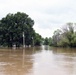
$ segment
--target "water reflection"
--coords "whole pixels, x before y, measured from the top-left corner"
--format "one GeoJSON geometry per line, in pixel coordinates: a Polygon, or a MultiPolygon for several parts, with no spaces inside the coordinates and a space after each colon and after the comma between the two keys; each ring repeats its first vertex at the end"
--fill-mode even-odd
{"type": "Polygon", "coordinates": [[[40,47],[36,46],[38,47],[34,47],[30,48],[28,47],[25,49],[18,49],[14,50],[10,49],[0,49],[0,75],[76,75],[76,49],[72,48],[54,48],[47,46],[42,46],[40,47]]]}
{"type": "Polygon", "coordinates": [[[52,47],[51,50],[52,48],[53,52],[60,54],[58,53],[66,53],[64,54],[71,53],[71,54],[74,53],[72,54],[76,53],[76,48],[58,48],[54,47],[56,48],[52,47]]]}
{"type": "Polygon", "coordinates": [[[29,53],[27,49],[26,51],[24,50],[14,50],[16,51],[10,50],[1,50],[0,53],[1,57],[0,55],[0,70],[1,74],[0,75],[2,75],[3,72],[3,75],[25,75],[27,73],[31,72],[31,69],[33,64],[33,60],[30,58],[32,58],[31,53],[32,55],[32,51],[30,52],[29,53]],[[1,54],[2,54],[2,55],[1,56],[1,54]]]}
{"type": "Polygon", "coordinates": [[[42,50],[49,50],[49,46],[47,45],[43,45],[42,48],[42,50]]]}
{"type": "Polygon", "coordinates": [[[75,65],[76,61],[76,50],[75,52],[76,49],[67,48],[69,49],[65,48],[52,48],[48,46],[43,47],[43,50],[40,52],[42,53],[36,54],[35,55],[33,67],[33,72],[35,72],[31,75],[51,75],[49,74],[56,75],[75,75],[76,73],[76,63],[75,65]]]}
{"type": "Polygon", "coordinates": [[[61,70],[62,68],[63,72],[66,72],[66,75],[75,75],[76,73],[76,63],[75,65],[76,61],[76,49],[74,48],[53,48],[53,53],[55,58],[54,59],[56,63],[56,66],[57,64],[60,68],[61,70]]]}

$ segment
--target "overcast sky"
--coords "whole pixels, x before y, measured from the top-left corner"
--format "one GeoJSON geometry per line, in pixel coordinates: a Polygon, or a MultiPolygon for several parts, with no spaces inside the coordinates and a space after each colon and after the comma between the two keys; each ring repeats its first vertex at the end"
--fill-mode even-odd
{"type": "Polygon", "coordinates": [[[34,27],[35,31],[41,35],[43,36],[41,37],[51,37],[53,34],[54,30],[55,30],[62,27],[62,26],[68,22],[74,22],[75,24],[76,20],[76,0],[0,0],[0,20],[3,16],[4,17],[9,13],[15,13],[19,11],[19,12],[23,12],[29,15],[35,22],[34,27]]]}

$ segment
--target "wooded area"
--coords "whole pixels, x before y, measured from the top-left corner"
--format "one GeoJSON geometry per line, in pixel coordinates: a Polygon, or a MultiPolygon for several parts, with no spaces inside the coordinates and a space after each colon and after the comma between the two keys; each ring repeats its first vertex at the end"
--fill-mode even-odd
{"type": "Polygon", "coordinates": [[[39,36],[38,32],[37,34],[33,28],[34,22],[34,20],[33,20],[25,13],[18,12],[14,14],[10,14],[12,13],[7,14],[7,16],[1,19],[0,22],[0,46],[5,46],[12,47],[13,45],[17,45],[15,46],[19,47],[23,45],[23,33],[24,31],[25,39],[25,43],[27,46],[32,45],[30,46],[37,45],[41,45],[41,42],[42,38],[40,34],[39,36]],[[33,42],[34,40],[34,44],[33,42]]]}
{"type": "Polygon", "coordinates": [[[58,29],[55,31],[54,32],[53,36],[49,38],[45,38],[45,45],[49,44],[48,45],[52,46],[61,47],[76,47],[76,24],[74,23],[66,23],[68,24],[64,25],[65,26],[61,28],[63,29],[58,29]],[[47,43],[47,42],[48,42],[48,43],[47,43]]]}

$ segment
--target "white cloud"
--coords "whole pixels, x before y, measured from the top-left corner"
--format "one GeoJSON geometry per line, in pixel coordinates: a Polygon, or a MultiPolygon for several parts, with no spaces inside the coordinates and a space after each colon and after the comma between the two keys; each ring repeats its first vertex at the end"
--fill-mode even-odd
{"type": "Polygon", "coordinates": [[[59,28],[66,23],[72,21],[70,22],[75,22],[76,18],[76,8],[75,10],[76,5],[76,1],[74,0],[0,0],[0,18],[4,17],[5,16],[9,13],[16,13],[17,11],[24,12],[29,15],[33,20],[34,18],[35,23],[34,28],[35,29],[37,33],[41,34],[43,37],[48,37],[52,36],[54,30],[58,28],[59,28]]]}

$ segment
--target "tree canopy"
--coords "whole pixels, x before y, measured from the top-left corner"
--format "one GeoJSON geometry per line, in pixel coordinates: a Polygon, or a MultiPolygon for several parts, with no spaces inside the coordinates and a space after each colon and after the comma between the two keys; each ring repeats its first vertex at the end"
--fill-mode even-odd
{"type": "Polygon", "coordinates": [[[72,23],[67,23],[62,29],[62,30],[57,29],[54,33],[54,36],[53,34],[51,45],[55,46],[66,47],[76,47],[76,31],[75,27],[76,29],[76,24],[72,23]]]}
{"type": "MultiPolygon", "coordinates": [[[[25,44],[28,45],[32,45],[32,38],[34,38],[34,40],[35,40],[39,37],[34,36],[37,34],[33,28],[34,23],[34,19],[33,21],[26,13],[16,12],[18,13],[12,14],[10,13],[5,16],[7,17],[2,18],[0,21],[0,45],[5,46],[12,47],[14,44],[19,47],[20,46],[23,44],[23,33],[24,31],[25,39],[25,44]],[[35,38],[36,37],[36,39],[35,38]]],[[[41,41],[41,36],[39,40],[38,41],[40,44],[41,42],[42,41],[39,42],[40,39],[41,41]]]]}

